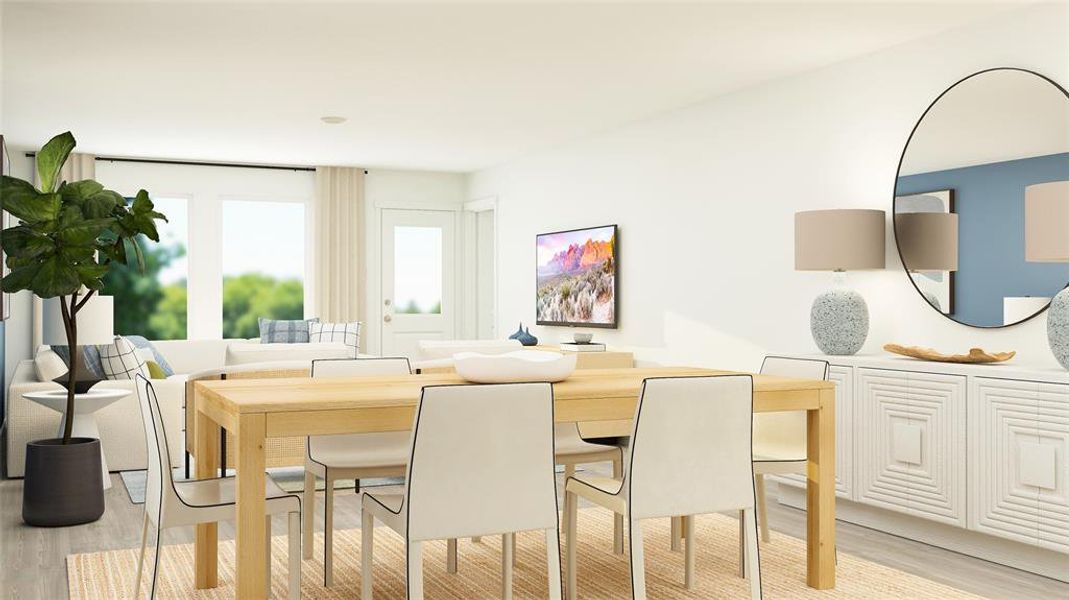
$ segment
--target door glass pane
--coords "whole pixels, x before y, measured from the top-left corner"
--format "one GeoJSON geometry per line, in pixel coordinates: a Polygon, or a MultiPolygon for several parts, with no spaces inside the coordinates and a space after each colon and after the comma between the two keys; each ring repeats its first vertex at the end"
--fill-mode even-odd
{"type": "Polygon", "coordinates": [[[441,314],[442,307],[442,230],[436,227],[395,226],[394,231],[394,296],[395,312],[401,314],[441,314]]]}
{"type": "Polygon", "coordinates": [[[152,340],[186,339],[187,335],[187,283],[188,211],[187,200],[178,198],[152,198],[156,210],[167,216],[167,222],[156,221],[161,242],[155,243],[139,235],[138,242],[144,252],[145,272],[140,272],[135,261],[129,265],[121,264],[113,266],[105,278],[104,294],[113,296],[116,309],[114,316],[114,332],[121,335],[140,335],[152,340]]]}
{"type": "Polygon", "coordinates": [[[299,203],[255,201],[226,201],[223,207],[223,338],[254,338],[259,336],[258,318],[297,320],[304,318],[305,206],[299,203]]]}

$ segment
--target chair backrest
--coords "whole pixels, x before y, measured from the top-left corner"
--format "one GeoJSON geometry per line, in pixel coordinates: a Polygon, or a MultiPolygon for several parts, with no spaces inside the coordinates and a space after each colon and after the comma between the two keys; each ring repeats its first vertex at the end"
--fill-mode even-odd
{"type": "Polygon", "coordinates": [[[159,523],[166,504],[172,503],[176,495],[173,485],[173,471],[168,450],[167,438],[156,394],[151,382],[142,375],[138,374],[135,379],[135,386],[141,411],[147,457],[147,466],[145,500],[145,509],[155,523],[159,523]]]}
{"type": "MultiPolygon", "coordinates": [[[[785,412],[758,413],[754,415],[754,442],[756,447],[761,448],[773,447],[778,449],[777,454],[786,459],[805,460],[807,453],[807,417],[805,411],[783,411],[785,412]]],[[[761,374],[797,378],[820,380],[827,380],[831,368],[827,360],[771,356],[766,356],[761,367],[761,374]]]]}
{"type": "Polygon", "coordinates": [[[553,528],[557,527],[557,502],[554,465],[553,389],[549,383],[517,383],[510,384],[428,386],[423,389],[414,424],[412,450],[406,480],[404,508],[407,512],[408,538],[413,541],[468,537],[518,531],[553,528]]]}
{"type": "Polygon", "coordinates": [[[624,485],[628,494],[631,518],[644,518],[700,514],[754,506],[751,431],[753,392],[752,376],[747,375],[717,376],[649,378],[645,379],[634,419],[629,460],[625,461],[624,485]]]}
{"type": "Polygon", "coordinates": [[[409,359],[402,357],[385,357],[377,358],[316,359],[312,361],[311,376],[329,378],[373,376],[406,375],[411,374],[409,359]]]}

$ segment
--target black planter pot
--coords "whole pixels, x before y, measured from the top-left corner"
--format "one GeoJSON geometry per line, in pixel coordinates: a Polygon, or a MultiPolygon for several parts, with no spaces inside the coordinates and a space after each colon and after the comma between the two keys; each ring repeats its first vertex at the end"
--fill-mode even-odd
{"type": "Polygon", "coordinates": [[[34,526],[51,527],[75,525],[95,521],[103,515],[105,509],[101,465],[101,448],[99,440],[90,438],[72,438],[69,444],[64,445],[61,439],[47,439],[34,441],[27,444],[23,496],[23,519],[26,524],[34,526]]]}

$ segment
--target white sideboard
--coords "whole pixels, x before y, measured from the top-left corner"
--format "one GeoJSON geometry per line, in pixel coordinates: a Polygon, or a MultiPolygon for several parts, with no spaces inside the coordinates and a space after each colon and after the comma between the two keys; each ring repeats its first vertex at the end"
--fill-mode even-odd
{"type": "MultiPolygon", "coordinates": [[[[819,356],[831,363],[831,378],[837,386],[837,514],[840,519],[1069,582],[1069,373],[1053,364],[1030,367],[1012,364],[958,365],[884,356],[819,356]]],[[[780,502],[802,508],[805,504],[801,476],[780,477],[780,502]]]]}

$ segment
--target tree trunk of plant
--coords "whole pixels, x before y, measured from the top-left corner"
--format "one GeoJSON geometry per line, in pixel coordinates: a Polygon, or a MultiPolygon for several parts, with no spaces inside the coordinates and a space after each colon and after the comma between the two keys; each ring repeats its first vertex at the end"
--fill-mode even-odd
{"type": "Polygon", "coordinates": [[[79,365],[82,361],[78,358],[76,311],[77,292],[71,296],[69,308],[66,297],[60,297],[61,310],[68,344],[69,364],[67,384],[67,396],[63,438],[63,444],[69,444],[72,436],[75,405],[75,391],[79,365]]]}

